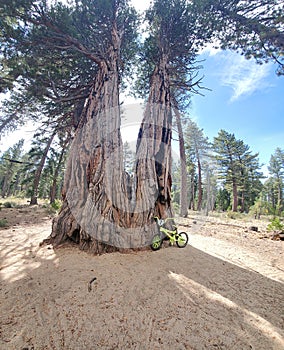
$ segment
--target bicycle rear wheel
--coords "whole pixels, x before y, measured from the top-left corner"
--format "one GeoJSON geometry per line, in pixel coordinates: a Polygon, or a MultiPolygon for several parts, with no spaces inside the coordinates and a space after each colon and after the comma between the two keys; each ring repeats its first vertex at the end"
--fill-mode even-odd
{"type": "Polygon", "coordinates": [[[186,232],[180,232],[179,234],[178,232],[178,237],[176,243],[179,248],[183,248],[187,245],[188,241],[188,236],[186,232]]]}
{"type": "Polygon", "coordinates": [[[153,251],[159,250],[160,249],[162,245],[162,240],[163,242],[161,235],[159,234],[155,234],[152,239],[151,244],[150,246],[153,251]]]}

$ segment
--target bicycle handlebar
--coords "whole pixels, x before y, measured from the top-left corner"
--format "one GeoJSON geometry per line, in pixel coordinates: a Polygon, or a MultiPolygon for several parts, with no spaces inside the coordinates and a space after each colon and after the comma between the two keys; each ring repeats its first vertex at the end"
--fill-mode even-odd
{"type": "Polygon", "coordinates": [[[157,220],[158,225],[161,226],[166,222],[169,220],[174,220],[174,218],[172,218],[160,219],[160,218],[156,216],[152,218],[156,219],[154,220],[157,220]]]}

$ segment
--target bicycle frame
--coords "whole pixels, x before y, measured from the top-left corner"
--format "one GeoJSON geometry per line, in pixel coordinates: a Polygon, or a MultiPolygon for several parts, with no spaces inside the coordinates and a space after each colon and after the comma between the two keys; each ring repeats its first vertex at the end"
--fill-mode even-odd
{"type": "Polygon", "coordinates": [[[178,232],[177,226],[173,224],[174,230],[170,230],[162,226],[169,220],[175,220],[172,218],[160,219],[157,217],[153,217],[159,227],[159,234],[155,233],[152,238],[151,243],[150,245],[151,249],[155,251],[160,249],[164,240],[167,238],[170,242],[168,243],[173,246],[175,242],[178,247],[179,248],[185,248],[188,242],[188,236],[186,232],[178,232]]]}
{"type": "Polygon", "coordinates": [[[162,226],[165,223],[169,220],[174,220],[174,218],[159,219],[158,217],[154,217],[155,221],[156,220],[159,227],[160,232],[164,233],[169,239],[170,241],[170,245],[172,245],[177,241],[177,237],[176,236],[178,232],[177,229],[177,227],[173,230],[166,229],[166,228],[162,226]]]}

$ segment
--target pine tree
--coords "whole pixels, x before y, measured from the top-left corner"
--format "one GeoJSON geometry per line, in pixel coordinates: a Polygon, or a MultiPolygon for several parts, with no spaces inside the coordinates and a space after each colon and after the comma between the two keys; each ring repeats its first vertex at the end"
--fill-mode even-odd
{"type": "MultiPolygon", "coordinates": [[[[30,175],[23,181],[28,187],[28,194],[30,197],[30,204],[34,205],[38,204],[38,200],[39,194],[41,177],[44,170],[44,167],[48,158],[48,154],[50,151],[51,145],[55,136],[55,132],[48,135],[45,131],[45,133],[39,133],[35,134],[33,139],[32,146],[28,153],[29,164],[27,165],[25,169],[30,175]],[[42,134],[45,135],[42,138],[42,134]]],[[[42,194],[44,193],[43,189],[41,186],[42,194]]],[[[44,185],[47,185],[46,181],[44,185]]]]}
{"type": "Polygon", "coordinates": [[[128,142],[126,141],[123,145],[123,152],[124,168],[126,172],[130,175],[133,175],[135,159],[135,155],[134,151],[132,151],[128,142]]]}
{"type": "Polygon", "coordinates": [[[216,208],[217,210],[226,211],[229,209],[230,203],[230,193],[224,188],[219,188],[217,192],[216,201],[216,208]]]}
{"type": "Polygon", "coordinates": [[[249,146],[245,144],[242,140],[237,140],[234,134],[230,134],[224,130],[220,130],[217,137],[214,137],[213,148],[216,153],[216,159],[219,166],[219,173],[220,179],[224,180],[226,188],[232,195],[232,211],[237,211],[240,203],[242,212],[245,208],[245,200],[250,187],[258,181],[263,175],[258,171],[260,167],[257,158],[259,154],[252,154],[249,150],[249,146]]]}
{"type": "Polygon", "coordinates": [[[14,146],[8,148],[8,150],[4,152],[0,160],[0,175],[1,195],[3,198],[11,195],[15,195],[19,188],[19,181],[18,177],[19,171],[21,167],[21,159],[23,152],[24,139],[19,140],[14,146]]]}
{"type": "Polygon", "coordinates": [[[270,160],[268,169],[274,181],[274,186],[276,189],[276,199],[277,197],[276,204],[273,200],[273,205],[279,216],[284,209],[284,205],[283,201],[284,195],[284,150],[277,148],[274,153],[271,157],[270,160]]]}
{"type": "Polygon", "coordinates": [[[186,131],[185,130],[186,147],[191,150],[191,154],[193,155],[197,170],[197,179],[198,183],[197,188],[198,195],[197,204],[197,210],[201,210],[202,201],[203,195],[202,175],[203,165],[208,157],[210,146],[208,138],[204,136],[203,130],[199,128],[195,122],[189,119],[186,131]]]}

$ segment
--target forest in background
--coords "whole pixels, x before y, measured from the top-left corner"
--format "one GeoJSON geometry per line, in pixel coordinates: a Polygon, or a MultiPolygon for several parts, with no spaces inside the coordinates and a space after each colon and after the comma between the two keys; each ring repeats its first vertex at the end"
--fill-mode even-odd
{"type": "MultiPolygon", "coordinates": [[[[184,133],[186,156],[187,190],[186,194],[189,210],[203,210],[207,209],[219,211],[232,211],[232,207],[234,198],[233,185],[237,186],[237,211],[243,213],[252,213],[257,219],[262,215],[284,216],[283,206],[284,188],[284,150],[278,147],[271,156],[268,168],[270,175],[265,177],[261,171],[262,164],[259,163],[258,154],[252,154],[248,145],[231,134],[222,129],[211,143],[204,133],[195,122],[187,118],[184,122],[184,133]]],[[[62,139],[56,138],[51,144],[49,138],[44,137],[41,133],[35,133],[33,142],[29,151],[25,152],[23,139],[18,141],[15,145],[9,148],[0,155],[0,174],[1,194],[2,198],[12,197],[29,198],[31,203],[34,198],[45,199],[56,208],[59,209],[64,176],[65,162],[70,142],[68,138],[62,139]]],[[[172,197],[176,214],[180,214],[180,204],[181,196],[180,189],[181,169],[180,160],[173,162],[172,171],[173,180],[172,191],[172,197]]],[[[132,177],[135,161],[135,154],[126,140],[123,151],[125,171],[132,177]]]]}

